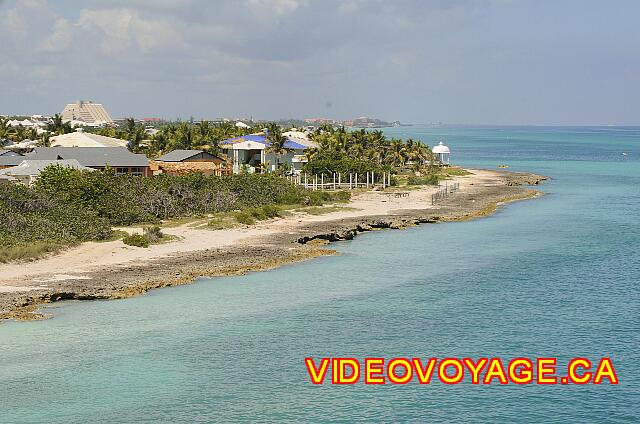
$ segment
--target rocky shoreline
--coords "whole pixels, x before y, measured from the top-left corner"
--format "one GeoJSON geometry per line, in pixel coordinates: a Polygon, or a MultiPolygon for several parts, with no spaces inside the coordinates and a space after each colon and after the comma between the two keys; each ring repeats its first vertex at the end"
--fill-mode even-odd
{"type": "Polygon", "coordinates": [[[141,263],[125,264],[119,266],[92,270],[82,279],[64,279],[47,283],[46,289],[32,291],[0,292],[0,319],[30,320],[48,318],[37,307],[42,304],[66,300],[98,300],[127,298],[141,294],[153,289],[192,283],[197,277],[238,275],[253,271],[262,271],[324,255],[336,254],[326,246],[330,242],[353,239],[359,233],[381,229],[398,229],[428,223],[466,220],[491,214],[503,203],[536,197],[542,193],[528,187],[542,183],[547,177],[526,173],[500,172],[494,184],[478,185],[465,192],[459,192],[439,202],[437,208],[400,210],[392,215],[377,215],[307,223],[294,230],[258,237],[250,242],[229,247],[182,253],[141,263]]]}

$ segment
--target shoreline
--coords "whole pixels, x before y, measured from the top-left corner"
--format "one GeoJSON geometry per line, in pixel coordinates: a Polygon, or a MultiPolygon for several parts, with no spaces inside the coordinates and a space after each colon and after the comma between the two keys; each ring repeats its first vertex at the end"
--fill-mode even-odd
{"type": "Polygon", "coordinates": [[[453,182],[460,182],[460,190],[433,206],[427,200],[437,188],[427,187],[411,190],[407,199],[392,200],[391,196],[376,192],[360,192],[346,205],[351,209],[315,216],[305,214],[276,219],[249,227],[220,230],[194,229],[184,225],[174,229],[181,239],[148,249],[121,246],[121,242],[90,242],[46,258],[27,263],[0,264],[0,319],[33,320],[50,318],[37,310],[39,305],[66,300],[100,300],[121,299],[143,294],[153,289],[193,283],[197,278],[236,275],[272,269],[288,264],[337,253],[325,245],[335,241],[352,239],[359,233],[385,228],[398,229],[428,223],[463,221],[491,215],[504,203],[538,197],[542,193],[529,187],[540,183],[548,177],[527,173],[473,169],[470,176],[454,177],[453,182]],[[56,273],[50,269],[64,269],[65,274],[56,273]]]}

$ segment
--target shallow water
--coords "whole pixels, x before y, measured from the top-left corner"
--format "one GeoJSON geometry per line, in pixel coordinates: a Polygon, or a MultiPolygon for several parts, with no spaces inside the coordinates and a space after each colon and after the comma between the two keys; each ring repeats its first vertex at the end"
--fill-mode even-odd
{"type": "Polygon", "coordinates": [[[111,302],[67,302],[49,308],[56,318],[44,322],[6,323],[0,326],[0,422],[106,422],[327,421],[566,422],[637,422],[640,418],[640,297],[639,292],[640,128],[450,128],[402,127],[386,131],[396,136],[420,138],[432,145],[439,136],[452,148],[454,162],[467,166],[494,167],[500,164],[553,177],[543,188],[544,198],[510,204],[493,216],[470,222],[427,225],[402,231],[383,231],[361,235],[354,241],[334,244],[343,254],[244,276],[203,280],[193,285],[157,290],[146,296],[111,302]],[[303,362],[305,356],[458,357],[499,356],[503,358],[557,356],[561,365],[574,356],[611,357],[620,380],[620,385],[519,386],[423,385],[347,386],[311,386],[303,362]]]}

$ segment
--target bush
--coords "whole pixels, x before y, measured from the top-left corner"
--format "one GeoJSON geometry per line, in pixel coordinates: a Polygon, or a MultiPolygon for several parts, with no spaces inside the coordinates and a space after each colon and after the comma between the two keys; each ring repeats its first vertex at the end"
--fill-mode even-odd
{"type": "Polygon", "coordinates": [[[243,211],[241,212],[236,212],[234,216],[237,222],[247,225],[251,225],[255,223],[255,219],[249,212],[243,211]]]}
{"type": "Polygon", "coordinates": [[[351,193],[345,190],[343,190],[332,193],[332,197],[334,201],[345,202],[349,201],[351,197],[351,193]]]}
{"type": "Polygon", "coordinates": [[[133,233],[123,238],[123,242],[128,245],[137,247],[141,247],[148,248],[150,243],[148,238],[141,234],[137,233],[133,233]]]}
{"type": "MultiPolygon", "coordinates": [[[[113,235],[111,227],[153,222],[171,218],[201,216],[238,210],[251,210],[235,216],[239,223],[251,224],[258,220],[282,215],[277,205],[290,204],[304,204],[318,206],[335,199],[347,199],[349,195],[345,192],[330,193],[322,191],[310,191],[296,186],[284,178],[272,174],[260,175],[206,176],[200,173],[177,176],[137,177],[129,175],[117,175],[110,169],[100,172],[83,171],[53,165],[44,169],[32,187],[9,184],[0,184],[0,246],[6,247],[31,245],[35,243],[47,243],[62,247],[89,240],[107,240],[113,235]]],[[[159,228],[151,227],[142,234],[151,244],[164,237],[159,228]]],[[[136,238],[126,238],[133,243],[144,243],[136,238]]]]}
{"type": "Polygon", "coordinates": [[[164,235],[161,231],[160,227],[156,226],[152,226],[154,227],[144,227],[143,230],[143,234],[146,239],[152,244],[157,243],[163,239],[164,235]]]}
{"type": "Polygon", "coordinates": [[[250,208],[245,211],[252,216],[256,220],[263,220],[267,219],[267,216],[262,207],[259,207],[255,208],[250,208]]]}
{"type": "Polygon", "coordinates": [[[273,218],[282,216],[282,208],[281,208],[276,205],[263,205],[262,209],[265,215],[269,218],[273,218]]]}
{"type": "Polygon", "coordinates": [[[428,174],[427,176],[421,177],[412,176],[408,177],[407,181],[407,185],[437,185],[440,179],[438,174],[428,174]]]}

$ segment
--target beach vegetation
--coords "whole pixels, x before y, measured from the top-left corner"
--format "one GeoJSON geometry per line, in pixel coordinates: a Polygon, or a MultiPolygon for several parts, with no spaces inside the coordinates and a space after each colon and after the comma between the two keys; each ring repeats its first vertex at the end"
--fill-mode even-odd
{"type": "Polygon", "coordinates": [[[247,225],[251,225],[255,224],[256,220],[255,218],[250,212],[246,211],[240,211],[235,213],[235,218],[238,223],[247,225]]]}
{"type": "Polygon", "coordinates": [[[144,235],[139,233],[134,233],[129,235],[128,235],[123,238],[123,243],[127,245],[138,247],[148,248],[150,244],[150,240],[144,235]]]}
{"type": "MultiPolygon", "coordinates": [[[[148,235],[147,240],[168,239],[166,235],[161,238],[154,227],[165,220],[202,218],[235,211],[244,211],[235,217],[237,222],[248,223],[283,215],[282,205],[320,205],[347,196],[342,192],[332,193],[306,190],[293,184],[286,179],[273,174],[259,175],[253,174],[226,176],[205,176],[199,173],[177,176],[138,177],[129,175],[117,175],[110,169],[100,172],[90,172],[57,166],[50,166],[42,171],[37,181],[30,187],[12,184],[0,184],[0,246],[9,247],[34,245],[40,243],[62,247],[86,241],[113,240],[113,227],[143,224],[149,228],[141,236],[148,235]]],[[[213,218],[210,227],[216,228],[213,218]]]]}
{"type": "Polygon", "coordinates": [[[438,185],[440,180],[440,175],[436,173],[431,173],[424,176],[409,176],[406,181],[406,185],[438,185]]]}
{"type": "Polygon", "coordinates": [[[406,170],[419,170],[426,166],[432,165],[436,162],[430,148],[420,141],[409,139],[405,141],[394,138],[387,138],[381,130],[369,131],[364,129],[353,131],[347,131],[344,127],[336,128],[329,125],[322,125],[311,136],[312,140],[319,146],[314,149],[309,149],[307,153],[308,162],[303,167],[304,172],[311,174],[319,174],[332,175],[337,172],[345,175],[357,173],[363,175],[368,172],[380,175],[384,172],[400,173],[406,170]]]}
{"type": "Polygon", "coordinates": [[[0,247],[0,263],[5,263],[7,262],[32,260],[44,257],[48,254],[57,252],[61,247],[59,244],[47,242],[33,242],[35,243],[7,246],[0,247]]]}

